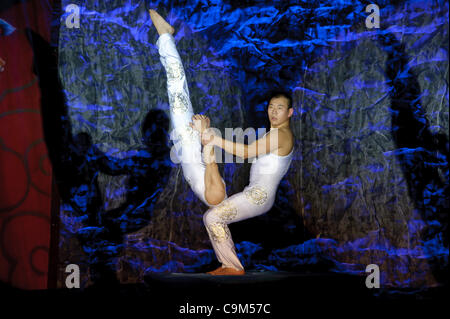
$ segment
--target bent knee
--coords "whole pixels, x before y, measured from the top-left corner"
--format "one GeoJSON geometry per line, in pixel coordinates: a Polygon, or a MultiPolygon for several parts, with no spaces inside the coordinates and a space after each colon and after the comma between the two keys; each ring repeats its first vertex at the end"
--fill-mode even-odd
{"type": "Polygon", "coordinates": [[[204,215],[203,216],[203,221],[206,227],[207,226],[217,222],[221,222],[222,221],[220,217],[220,209],[216,206],[217,207],[212,207],[206,211],[204,215]]]}
{"type": "Polygon", "coordinates": [[[214,222],[214,216],[213,209],[209,209],[208,211],[204,213],[203,218],[203,222],[205,226],[207,226],[212,223],[214,222]]]}

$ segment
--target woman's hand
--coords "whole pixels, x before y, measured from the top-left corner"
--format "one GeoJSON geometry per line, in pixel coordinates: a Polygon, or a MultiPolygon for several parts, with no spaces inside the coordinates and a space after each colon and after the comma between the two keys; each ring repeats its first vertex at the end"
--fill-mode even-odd
{"type": "Polygon", "coordinates": [[[209,129],[204,130],[201,137],[201,141],[203,145],[207,145],[211,143],[215,137],[214,130],[211,128],[207,128],[209,129]]]}
{"type": "Polygon", "coordinates": [[[192,118],[193,122],[189,123],[190,127],[197,131],[201,134],[201,141],[203,145],[206,145],[212,142],[215,136],[214,130],[210,127],[210,121],[209,117],[199,114],[197,114],[192,116],[192,118]]]}
{"type": "Polygon", "coordinates": [[[193,123],[192,121],[189,125],[191,127],[200,133],[203,133],[206,129],[210,127],[210,120],[207,116],[199,114],[196,114],[192,116],[193,123]]]}

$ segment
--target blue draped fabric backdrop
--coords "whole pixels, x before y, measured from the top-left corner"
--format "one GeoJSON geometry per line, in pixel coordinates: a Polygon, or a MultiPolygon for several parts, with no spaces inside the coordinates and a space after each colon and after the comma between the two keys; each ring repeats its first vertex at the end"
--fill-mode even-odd
{"type": "MultiPolygon", "coordinates": [[[[240,256],[246,268],[263,271],[319,269],[364,275],[367,264],[378,264],[382,273],[381,284],[386,287],[427,287],[442,282],[448,262],[447,220],[448,198],[448,2],[439,1],[420,1],[376,2],[380,9],[380,29],[367,29],[366,1],[160,1],[155,8],[176,28],[175,40],[185,67],[194,111],[209,115],[214,126],[224,131],[226,127],[258,128],[266,125],[265,105],[267,93],[274,88],[283,88],[293,92],[295,110],[292,126],[296,139],[296,152],[290,170],[281,184],[274,208],[266,215],[230,226],[240,256]],[[263,238],[266,231],[272,231],[273,236],[263,238]]],[[[130,197],[133,188],[148,187],[131,180],[134,175],[145,175],[154,159],[145,142],[146,120],[151,112],[157,110],[168,116],[169,109],[165,76],[155,44],[158,37],[146,11],[153,6],[143,1],[124,1],[64,0],[63,8],[72,3],[80,7],[80,28],[68,28],[63,25],[68,13],[61,18],[59,49],[60,75],[67,99],[70,127],[73,137],[87,132],[102,158],[106,158],[106,168],[95,171],[90,179],[95,185],[83,183],[69,186],[71,199],[62,202],[61,267],[72,262],[84,265],[85,275],[97,251],[102,251],[122,282],[138,282],[148,272],[176,271],[195,272],[209,267],[215,259],[201,220],[207,208],[192,193],[183,178],[180,166],[172,163],[169,171],[160,170],[153,180],[166,180],[144,196],[130,197]],[[82,238],[94,238],[104,227],[103,223],[91,224],[87,222],[89,196],[100,197],[94,209],[103,215],[119,210],[118,229],[124,241],[106,239],[87,244],[82,238]],[[133,223],[138,210],[142,223],[133,223]],[[93,196],[92,187],[100,191],[93,196]]],[[[229,196],[242,190],[247,183],[250,163],[220,164],[229,196]]],[[[91,156],[87,165],[99,157],[91,156]]],[[[90,284],[87,274],[84,284],[90,284]]]]}

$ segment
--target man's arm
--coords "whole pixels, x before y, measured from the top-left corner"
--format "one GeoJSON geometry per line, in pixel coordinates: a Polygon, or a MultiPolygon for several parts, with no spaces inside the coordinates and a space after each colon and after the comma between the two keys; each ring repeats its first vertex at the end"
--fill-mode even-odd
{"type": "Polygon", "coordinates": [[[245,159],[254,157],[266,154],[266,153],[271,152],[279,148],[278,137],[278,130],[273,130],[261,138],[253,142],[249,145],[233,142],[222,138],[222,137],[214,135],[211,143],[223,149],[227,152],[245,159]]]}

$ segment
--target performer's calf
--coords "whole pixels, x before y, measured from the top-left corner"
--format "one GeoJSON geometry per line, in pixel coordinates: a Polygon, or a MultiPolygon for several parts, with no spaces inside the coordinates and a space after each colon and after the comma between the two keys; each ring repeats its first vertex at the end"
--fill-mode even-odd
{"type": "Polygon", "coordinates": [[[205,177],[205,199],[212,205],[216,205],[220,203],[224,200],[226,192],[225,186],[222,180],[222,178],[218,169],[218,166],[214,159],[214,151],[213,146],[205,145],[203,150],[204,156],[204,160],[206,164],[205,177]]]}

